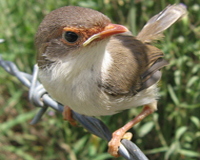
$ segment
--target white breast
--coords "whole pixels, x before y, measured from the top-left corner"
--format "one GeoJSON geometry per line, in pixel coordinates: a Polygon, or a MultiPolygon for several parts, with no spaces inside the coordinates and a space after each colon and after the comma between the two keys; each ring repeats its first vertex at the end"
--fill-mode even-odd
{"type": "Polygon", "coordinates": [[[68,105],[71,109],[81,114],[92,116],[109,115],[114,114],[121,110],[127,109],[139,106],[153,102],[157,96],[157,85],[153,85],[153,86],[147,89],[142,91],[133,97],[131,98],[122,97],[118,99],[113,98],[109,96],[102,91],[98,85],[100,81],[103,81],[108,76],[107,71],[112,63],[112,58],[110,54],[105,51],[105,41],[102,45],[98,45],[98,47],[90,48],[89,53],[85,47],[80,55],[76,57],[67,57],[55,63],[51,68],[47,69],[40,70],[40,74],[39,74],[41,81],[45,88],[52,97],[57,101],[64,105],[68,105]]]}

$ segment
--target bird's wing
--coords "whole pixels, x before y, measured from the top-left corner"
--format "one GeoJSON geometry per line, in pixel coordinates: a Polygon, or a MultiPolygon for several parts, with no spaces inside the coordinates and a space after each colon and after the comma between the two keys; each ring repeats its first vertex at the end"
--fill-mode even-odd
{"type": "Polygon", "coordinates": [[[102,84],[102,87],[106,93],[117,96],[124,95],[134,95],[139,92],[139,91],[149,87],[155,83],[160,80],[161,76],[160,69],[166,65],[168,65],[166,61],[162,59],[164,55],[162,51],[155,47],[148,44],[143,43],[130,35],[120,34],[112,37],[107,46],[107,51],[111,54],[112,60],[112,64],[108,70],[107,74],[109,74],[102,84]]]}
{"type": "Polygon", "coordinates": [[[147,65],[145,71],[146,72],[143,72],[141,76],[142,84],[140,89],[138,90],[142,90],[149,87],[159,81],[162,75],[161,71],[159,70],[161,69],[165,66],[169,64],[168,63],[164,58],[163,60],[164,53],[162,51],[155,47],[148,44],[145,46],[148,48],[147,51],[148,60],[147,65]]]}

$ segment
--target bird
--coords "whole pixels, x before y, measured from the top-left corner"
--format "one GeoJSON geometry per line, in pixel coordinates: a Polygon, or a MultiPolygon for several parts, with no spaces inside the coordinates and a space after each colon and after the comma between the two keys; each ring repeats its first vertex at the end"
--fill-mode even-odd
{"type": "Polygon", "coordinates": [[[121,111],[141,106],[144,106],[141,113],[121,128],[113,132],[111,141],[108,144],[108,151],[112,156],[119,157],[118,150],[120,141],[129,129],[134,125],[139,122],[147,116],[157,110],[157,102],[159,98],[159,91],[158,83],[162,77],[161,69],[169,64],[164,58],[164,53],[152,44],[163,37],[163,31],[170,27],[174,23],[186,14],[186,7],[182,4],[174,5],[170,5],[158,14],[151,18],[142,29],[137,36],[133,36],[127,27],[117,24],[112,23],[110,19],[102,13],[93,9],[76,6],[65,6],[57,9],[47,14],[40,24],[35,36],[35,44],[37,51],[37,63],[39,67],[39,77],[44,87],[52,98],[65,106],[63,113],[64,119],[68,119],[71,123],[75,125],[70,116],[72,110],[80,114],[88,116],[100,116],[113,115],[121,111]]]}

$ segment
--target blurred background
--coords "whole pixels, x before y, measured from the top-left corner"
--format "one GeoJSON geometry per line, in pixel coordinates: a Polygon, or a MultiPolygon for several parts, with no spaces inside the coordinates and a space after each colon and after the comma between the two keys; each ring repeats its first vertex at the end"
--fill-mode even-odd
{"type": "MultiPolygon", "coordinates": [[[[163,75],[160,85],[160,99],[158,105],[158,111],[145,119],[130,130],[133,134],[132,141],[136,143],[147,156],[150,160],[196,160],[200,159],[200,24],[200,6],[199,1],[193,0],[158,0],[134,0],[67,0],[63,1],[59,0],[50,0],[46,1],[42,0],[16,0],[8,1],[0,0],[0,38],[6,39],[4,43],[0,45],[0,54],[6,60],[15,62],[21,71],[32,73],[33,66],[36,61],[36,50],[34,46],[34,38],[37,28],[44,17],[51,11],[60,7],[68,5],[75,5],[92,8],[101,12],[111,18],[114,23],[122,24],[128,27],[132,31],[135,36],[138,33],[149,18],[158,13],[169,4],[179,3],[183,3],[187,6],[189,13],[184,19],[178,22],[165,32],[165,38],[156,44],[165,54],[165,57],[171,64],[163,69],[163,75]]],[[[24,86],[15,78],[0,68],[0,160],[115,160],[107,152],[107,143],[99,138],[92,135],[81,127],[71,127],[68,122],[63,121],[61,114],[49,109],[38,124],[34,125],[29,124],[38,109],[31,105],[28,99],[28,89],[24,86]]],[[[127,122],[140,113],[142,107],[128,110],[112,116],[101,117],[102,121],[113,131],[121,127],[127,122]]],[[[122,160],[124,158],[118,158],[118,160],[122,160]]]]}

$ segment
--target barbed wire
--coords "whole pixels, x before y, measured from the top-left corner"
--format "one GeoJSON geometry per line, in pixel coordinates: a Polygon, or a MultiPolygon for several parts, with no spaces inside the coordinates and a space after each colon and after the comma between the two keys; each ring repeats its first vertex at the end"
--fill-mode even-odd
{"type": "MultiPolygon", "coordinates": [[[[40,107],[40,109],[33,119],[30,123],[30,124],[34,124],[38,123],[41,118],[47,110],[49,106],[50,107],[55,110],[61,113],[63,112],[63,105],[60,104],[51,98],[46,91],[43,86],[38,80],[38,73],[39,69],[36,63],[35,67],[34,65],[33,73],[32,75],[22,72],[21,72],[13,62],[3,60],[3,59],[0,54],[0,66],[6,71],[10,74],[18,78],[19,81],[27,87],[29,88],[29,99],[32,104],[38,107],[40,107]]],[[[109,142],[110,141],[112,137],[112,133],[111,132],[105,124],[101,121],[100,120],[93,117],[85,116],[72,111],[72,117],[77,121],[86,129],[91,133],[109,142]]],[[[132,142],[124,138],[121,142],[119,149],[119,154],[127,160],[148,160],[148,159],[140,149],[132,142]]],[[[0,38],[0,43],[4,42],[4,40],[0,38]]]]}

